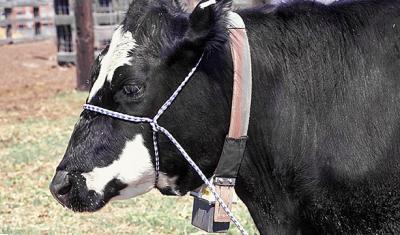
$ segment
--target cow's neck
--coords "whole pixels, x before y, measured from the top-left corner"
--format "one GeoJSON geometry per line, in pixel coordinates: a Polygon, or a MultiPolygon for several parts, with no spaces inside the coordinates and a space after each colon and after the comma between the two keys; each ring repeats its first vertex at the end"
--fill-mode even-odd
{"type": "Polygon", "coordinates": [[[268,155],[265,150],[265,143],[262,136],[258,131],[260,127],[257,127],[258,123],[253,123],[250,130],[247,145],[246,153],[240,168],[235,189],[237,194],[247,207],[257,227],[261,234],[296,234],[297,230],[297,221],[288,221],[287,219],[289,214],[292,215],[296,213],[298,205],[294,205],[292,201],[279,188],[273,176],[274,162],[268,155]],[[281,225],[276,227],[271,225],[281,225]]]}
{"type": "Polygon", "coordinates": [[[276,94],[280,92],[279,87],[281,81],[273,80],[280,76],[281,66],[281,62],[276,57],[281,55],[279,42],[272,37],[260,37],[260,35],[278,35],[274,30],[278,28],[273,21],[266,21],[265,18],[263,22],[270,22],[271,25],[260,24],[261,19],[256,19],[249,20],[250,16],[244,16],[249,37],[250,44],[254,49],[252,53],[253,81],[252,107],[250,119],[246,154],[240,168],[236,186],[235,189],[238,195],[248,208],[251,215],[261,234],[296,234],[299,222],[291,218],[298,218],[298,210],[299,206],[297,202],[289,197],[282,188],[281,183],[274,174],[276,170],[276,164],[282,159],[276,159],[272,151],[270,143],[272,137],[274,113],[277,108],[276,103],[276,94]],[[270,45],[262,50],[258,47],[262,47],[265,45],[270,45]]]}
{"type": "MultiPolygon", "coordinates": [[[[271,172],[271,167],[268,160],[266,162],[267,156],[260,156],[260,155],[265,155],[265,151],[263,151],[262,143],[254,142],[260,137],[255,137],[262,134],[256,132],[258,123],[254,123],[254,118],[252,123],[250,120],[248,148],[240,169],[235,189],[238,195],[248,208],[251,215],[260,232],[267,231],[270,220],[266,220],[266,215],[271,215],[271,219],[277,220],[280,218],[272,218],[271,209],[271,204],[270,199],[265,195],[271,195],[275,191],[272,187],[271,177],[269,173],[271,172]]],[[[218,55],[207,57],[220,60],[221,66],[215,66],[216,63],[208,61],[208,63],[215,68],[206,68],[210,71],[213,71],[215,77],[225,79],[223,86],[227,106],[223,108],[228,111],[227,116],[230,116],[230,110],[233,92],[233,77],[232,60],[230,48],[228,48],[224,51],[221,51],[218,55]],[[223,63],[228,69],[222,75],[220,69],[223,63]]],[[[254,84],[255,90],[259,84],[254,84]]],[[[254,109],[256,105],[251,106],[254,109]]],[[[229,127],[229,122],[226,126],[229,127]]]]}

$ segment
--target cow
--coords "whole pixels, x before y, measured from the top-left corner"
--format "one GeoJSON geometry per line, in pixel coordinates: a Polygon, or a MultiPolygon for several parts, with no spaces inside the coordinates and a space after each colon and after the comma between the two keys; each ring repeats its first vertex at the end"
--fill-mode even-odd
{"type": "MultiPolygon", "coordinates": [[[[253,83],[251,114],[245,155],[240,167],[235,190],[250,212],[260,234],[400,234],[400,0],[356,0],[337,2],[327,5],[312,1],[295,1],[274,6],[264,6],[236,11],[245,22],[251,47],[253,83]]],[[[202,56],[203,58],[191,80],[158,122],[171,132],[207,177],[212,177],[218,163],[229,125],[233,80],[233,68],[226,19],[232,4],[230,0],[201,1],[191,14],[185,12],[171,0],[133,0],[122,24],[115,30],[110,44],[95,60],[90,79],[91,87],[86,103],[126,114],[152,118],[202,56]]],[[[51,193],[63,205],[77,212],[92,212],[100,209],[111,200],[131,198],[145,193],[155,188],[165,195],[184,195],[202,185],[202,181],[165,136],[159,134],[160,173],[157,182],[155,176],[155,160],[151,126],[145,123],[137,124],[120,120],[84,109],[74,129],[67,149],[50,186],[51,193]]]]}

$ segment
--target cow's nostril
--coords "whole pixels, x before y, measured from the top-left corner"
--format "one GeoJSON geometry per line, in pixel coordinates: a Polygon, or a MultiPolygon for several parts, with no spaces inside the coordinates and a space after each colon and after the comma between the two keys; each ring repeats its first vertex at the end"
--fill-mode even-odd
{"type": "Polygon", "coordinates": [[[60,195],[64,195],[68,194],[71,189],[71,185],[72,186],[69,182],[68,184],[63,186],[63,187],[58,190],[58,194],[60,195]]]}
{"type": "Polygon", "coordinates": [[[70,178],[67,171],[58,171],[54,177],[53,180],[50,185],[50,190],[54,197],[63,203],[65,199],[66,200],[65,196],[69,193],[72,187],[72,185],[70,181],[70,178]]]}

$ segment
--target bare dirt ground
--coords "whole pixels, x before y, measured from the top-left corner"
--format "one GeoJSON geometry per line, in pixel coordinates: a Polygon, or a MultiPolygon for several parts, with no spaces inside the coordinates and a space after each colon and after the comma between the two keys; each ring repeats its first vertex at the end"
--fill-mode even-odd
{"type": "Polygon", "coordinates": [[[12,45],[8,45],[0,47],[0,111],[0,123],[8,123],[12,118],[20,121],[28,117],[40,117],[45,116],[50,118],[57,114],[50,111],[43,103],[49,98],[60,93],[73,90],[75,86],[75,71],[74,67],[58,67],[56,59],[56,46],[54,41],[46,41],[12,45]],[[7,114],[7,118],[1,114],[7,114]]]}

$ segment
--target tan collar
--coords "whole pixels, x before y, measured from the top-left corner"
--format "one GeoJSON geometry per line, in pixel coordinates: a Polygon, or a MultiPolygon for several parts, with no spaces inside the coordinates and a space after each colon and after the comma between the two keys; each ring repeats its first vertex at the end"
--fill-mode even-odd
{"type": "Polygon", "coordinates": [[[228,27],[230,35],[231,52],[232,56],[234,72],[234,82],[232,102],[230,127],[228,136],[232,138],[239,138],[245,136],[247,136],[250,114],[252,91],[252,69],[250,48],[245,26],[243,19],[236,13],[230,12],[228,16],[228,27]]]}

